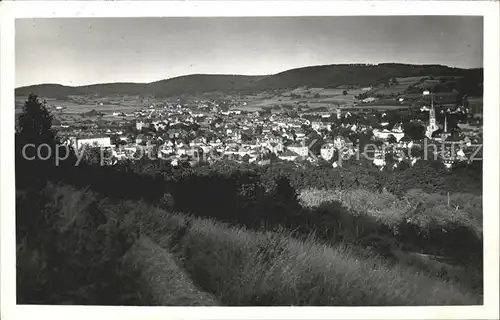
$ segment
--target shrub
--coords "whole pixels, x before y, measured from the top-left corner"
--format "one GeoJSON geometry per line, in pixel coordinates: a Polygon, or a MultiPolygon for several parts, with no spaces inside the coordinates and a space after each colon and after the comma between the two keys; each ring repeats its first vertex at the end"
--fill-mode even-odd
{"type": "Polygon", "coordinates": [[[327,226],[334,226],[336,221],[341,221],[341,216],[351,216],[351,224],[344,224],[342,232],[353,233],[351,225],[356,225],[356,237],[363,242],[363,237],[370,237],[374,234],[389,236],[398,240],[399,244],[414,250],[443,255],[447,255],[462,263],[473,263],[481,266],[482,256],[482,245],[481,198],[473,195],[460,196],[468,200],[470,204],[466,204],[455,195],[451,195],[449,206],[447,196],[427,193],[417,189],[409,190],[401,199],[385,191],[380,193],[363,190],[334,191],[314,190],[309,189],[302,192],[299,197],[301,203],[315,212],[329,212],[330,222],[326,223],[324,219],[317,223],[318,229],[327,226]],[[326,209],[337,201],[341,204],[332,210],[326,209]],[[460,208],[471,208],[470,215],[460,208]]]}
{"type": "MultiPolygon", "coordinates": [[[[98,304],[111,305],[129,303],[136,303],[137,297],[126,296],[134,288],[135,281],[134,276],[121,267],[121,258],[133,243],[133,233],[125,224],[126,220],[121,220],[106,203],[87,190],[76,190],[70,187],[50,184],[39,193],[41,198],[45,199],[45,203],[37,202],[37,208],[30,212],[40,221],[37,233],[28,227],[23,234],[25,241],[19,242],[20,248],[18,281],[21,289],[18,293],[18,303],[81,304],[98,304]],[[30,255],[37,265],[43,266],[39,272],[37,281],[30,284],[34,287],[29,290],[27,283],[33,275],[33,271],[26,262],[30,255]]],[[[17,213],[20,217],[27,214],[23,206],[19,206],[17,213]]]]}

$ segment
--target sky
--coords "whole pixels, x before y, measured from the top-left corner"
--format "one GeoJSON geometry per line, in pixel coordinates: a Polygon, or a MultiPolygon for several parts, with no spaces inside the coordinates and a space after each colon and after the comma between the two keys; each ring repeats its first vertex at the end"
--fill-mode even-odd
{"type": "Polygon", "coordinates": [[[435,16],[396,16],[350,17],[329,17],[175,18],[56,18],[16,19],[16,87],[46,83],[54,83],[73,86],[98,83],[117,82],[150,82],[184,75],[201,73],[259,75],[272,74],[295,68],[316,65],[350,63],[380,63],[387,62],[425,64],[438,64],[466,68],[483,67],[483,17],[435,16]]]}

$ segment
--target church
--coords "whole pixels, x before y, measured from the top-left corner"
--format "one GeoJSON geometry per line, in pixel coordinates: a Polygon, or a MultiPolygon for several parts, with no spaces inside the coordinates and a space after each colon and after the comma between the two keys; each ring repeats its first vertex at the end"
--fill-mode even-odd
{"type": "Polygon", "coordinates": [[[426,133],[425,134],[427,138],[437,140],[443,141],[447,139],[447,138],[452,134],[448,132],[447,122],[447,118],[445,115],[444,126],[442,132],[438,135],[434,134],[440,129],[436,121],[436,112],[435,108],[432,97],[431,100],[431,107],[429,110],[429,122],[426,129],[426,133]]]}

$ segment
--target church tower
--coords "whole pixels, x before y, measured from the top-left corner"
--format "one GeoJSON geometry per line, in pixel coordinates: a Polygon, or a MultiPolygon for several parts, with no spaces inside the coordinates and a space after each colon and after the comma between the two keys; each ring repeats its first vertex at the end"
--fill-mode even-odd
{"type": "Polygon", "coordinates": [[[429,111],[429,125],[427,126],[426,135],[430,140],[432,137],[432,133],[438,130],[438,126],[436,124],[435,110],[433,101],[433,97],[431,94],[431,107],[429,111]]]}
{"type": "Polygon", "coordinates": [[[445,116],[445,119],[443,132],[441,136],[442,141],[445,141],[450,135],[451,137],[451,133],[448,132],[447,121],[447,116],[445,116]]]}

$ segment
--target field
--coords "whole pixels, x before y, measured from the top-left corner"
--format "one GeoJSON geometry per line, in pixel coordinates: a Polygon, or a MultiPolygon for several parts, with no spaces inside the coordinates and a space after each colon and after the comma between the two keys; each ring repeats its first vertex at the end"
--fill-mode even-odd
{"type": "MultiPolygon", "coordinates": [[[[45,99],[49,108],[53,108],[61,106],[65,108],[62,112],[66,114],[75,115],[82,113],[87,112],[94,110],[107,113],[118,112],[127,112],[134,111],[141,108],[145,106],[146,104],[140,102],[140,98],[134,101],[122,101],[112,104],[107,104],[103,102],[103,106],[97,103],[92,104],[90,103],[83,103],[81,104],[73,102],[69,100],[45,99]]],[[[27,97],[16,97],[16,113],[21,113],[24,103],[27,99],[27,97]]],[[[54,110],[55,115],[59,113],[59,111],[54,110]]]]}
{"type": "Polygon", "coordinates": [[[339,107],[344,108],[354,105],[354,96],[366,91],[359,89],[345,89],[347,92],[346,96],[343,93],[344,89],[313,88],[299,88],[291,90],[278,90],[268,93],[261,93],[253,95],[247,95],[237,100],[247,104],[234,109],[253,111],[261,110],[262,108],[277,107],[284,105],[296,108],[316,109],[325,107],[332,111],[339,107]]]}
{"type": "MultiPolygon", "coordinates": [[[[399,95],[412,96],[404,92],[412,85],[424,84],[431,80],[425,80],[426,77],[405,77],[396,79],[397,83],[389,86],[380,83],[370,88],[358,88],[352,89],[308,87],[301,87],[293,89],[279,89],[264,91],[257,93],[249,93],[235,94],[219,92],[212,92],[201,94],[190,94],[186,97],[190,100],[223,99],[234,100],[239,105],[232,108],[236,110],[256,111],[270,109],[274,112],[280,112],[284,110],[301,108],[312,110],[325,107],[331,113],[338,108],[347,109],[354,106],[371,107],[378,109],[392,109],[407,108],[406,104],[402,106],[394,97],[370,103],[362,103],[354,97],[363,93],[366,97],[399,95]]],[[[63,112],[56,112],[56,114],[63,114],[73,116],[78,114],[95,110],[106,113],[119,112],[128,112],[149,106],[156,99],[137,96],[118,96],[96,97],[70,96],[67,100],[47,99],[49,107],[62,106],[66,108],[63,112]]],[[[16,113],[20,112],[23,103],[26,97],[18,96],[16,100],[16,113]]]]}
{"type": "MultiPolygon", "coordinates": [[[[115,112],[131,113],[138,110],[150,106],[149,101],[144,103],[142,99],[138,97],[126,98],[120,97],[118,98],[104,98],[99,100],[103,103],[80,102],[78,103],[70,99],[60,100],[62,99],[45,99],[48,108],[56,119],[62,121],[66,124],[80,123],[83,121],[90,121],[95,122],[96,120],[111,121],[121,120],[124,117],[118,117],[111,115],[115,112]],[[98,117],[94,116],[82,115],[94,110],[104,114],[98,117]],[[55,107],[63,107],[64,109],[58,111],[55,107]]],[[[16,120],[23,111],[24,102],[27,100],[27,97],[18,96],[15,101],[16,105],[15,110],[16,120]]],[[[84,98],[74,96],[75,100],[84,98]]],[[[133,119],[129,117],[128,120],[133,119]]]]}
{"type": "MultiPolygon", "coordinates": [[[[236,100],[240,105],[232,109],[236,110],[257,111],[272,107],[275,112],[281,110],[283,105],[289,108],[296,108],[313,109],[325,107],[332,111],[339,107],[346,108],[353,106],[354,102],[354,96],[366,91],[359,89],[348,90],[346,95],[343,94],[344,89],[304,88],[290,90],[281,90],[273,92],[267,92],[249,95],[238,96],[221,94],[216,97],[222,99],[236,100]]],[[[142,98],[138,97],[126,99],[112,98],[101,98],[98,103],[82,102],[78,103],[72,100],[46,99],[49,108],[54,108],[53,112],[55,116],[72,117],[94,110],[105,113],[110,114],[114,112],[131,112],[149,106],[151,101],[143,102],[142,98]],[[59,111],[55,110],[55,106],[62,106],[66,109],[59,111]]],[[[27,97],[18,96],[16,99],[16,114],[22,113],[22,107],[27,97]]],[[[202,98],[207,99],[207,97],[193,95],[188,98],[191,100],[202,98]]],[[[74,97],[76,101],[79,97],[74,97]]]]}

